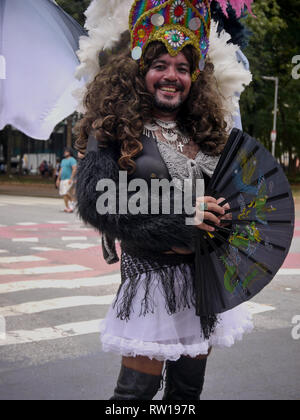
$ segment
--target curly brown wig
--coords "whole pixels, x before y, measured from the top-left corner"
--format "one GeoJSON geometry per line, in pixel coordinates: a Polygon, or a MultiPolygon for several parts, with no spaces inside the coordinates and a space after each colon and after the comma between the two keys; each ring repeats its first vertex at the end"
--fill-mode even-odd
{"type": "MultiPolygon", "coordinates": [[[[84,102],[87,112],[77,125],[77,135],[76,148],[84,154],[87,144],[88,136],[92,131],[102,148],[113,142],[120,148],[119,167],[131,173],[135,171],[134,157],[142,151],[143,147],[140,140],[145,122],[150,119],[153,112],[153,96],[146,91],[145,76],[150,68],[153,60],[168,52],[161,42],[153,42],[148,47],[144,56],[144,70],[140,68],[139,64],[131,58],[130,51],[109,57],[106,64],[101,67],[98,74],[89,86],[84,102]]],[[[219,155],[222,151],[227,139],[225,116],[216,83],[213,64],[207,59],[205,68],[193,84],[188,98],[181,108],[177,117],[179,128],[185,132],[198,144],[203,152],[210,155],[219,155]]],[[[196,50],[190,45],[181,50],[191,65],[191,73],[198,67],[198,56],[196,50]]]]}

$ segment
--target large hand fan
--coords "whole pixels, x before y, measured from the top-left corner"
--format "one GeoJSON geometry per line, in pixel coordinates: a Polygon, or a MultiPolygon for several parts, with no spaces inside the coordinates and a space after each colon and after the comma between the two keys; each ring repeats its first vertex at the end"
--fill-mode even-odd
{"type": "Polygon", "coordinates": [[[225,312],[252,298],[270,283],[282,265],[289,251],[293,235],[295,218],[294,201],[288,181],[281,167],[267,150],[255,139],[239,130],[233,129],[224,151],[206,192],[206,195],[226,199],[221,205],[229,204],[231,209],[225,212],[232,214],[232,220],[228,227],[228,221],[221,224],[212,235],[200,230],[197,238],[196,261],[196,281],[197,315],[211,315],[225,312]]]}

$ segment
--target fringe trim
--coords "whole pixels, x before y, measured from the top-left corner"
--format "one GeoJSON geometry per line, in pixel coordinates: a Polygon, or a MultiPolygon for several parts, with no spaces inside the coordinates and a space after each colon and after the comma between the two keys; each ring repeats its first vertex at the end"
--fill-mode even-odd
{"type": "MultiPolygon", "coordinates": [[[[196,307],[195,282],[195,264],[168,265],[157,267],[149,265],[141,259],[135,258],[131,259],[129,255],[123,252],[121,262],[121,273],[122,283],[118,291],[113,307],[117,313],[117,317],[123,321],[129,321],[133,308],[133,302],[140,287],[144,287],[144,296],[141,302],[139,316],[145,316],[150,313],[154,313],[156,306],[153,295],[153,291],[158,287],[165,299],[165,308],[168,314],[172,315],[188,308],[196,307]]],[[[199,318],[204,338],[208,340],[215,331],[219,321],[217,315],[211,315],[207,316],[200,316],[199,318]]]]}
{"type": "Polygon", "coordinates": [[[185,309],[195,306],[195,298],[194,287],[191,287],[191,279],[190,270],[192,267],[186,265],[168,266],[138,274],[129,278],[122,279],[122,283],[118,291],[114,307],[117,308],[117,317],[123,320],[129,321],[133,306],[133,301],[136,296],[137,292],[140,287],[144,287],[144,297],[141,303],[139,316],[145,316],[150,313],[154,313],[156,306],[151,290],[159,288],[165,299],[165,307],[168,314],[172,315],[185,309]],[[180,290],[179,295],[175,288],[176,282],[176,289],[180,290]]]}

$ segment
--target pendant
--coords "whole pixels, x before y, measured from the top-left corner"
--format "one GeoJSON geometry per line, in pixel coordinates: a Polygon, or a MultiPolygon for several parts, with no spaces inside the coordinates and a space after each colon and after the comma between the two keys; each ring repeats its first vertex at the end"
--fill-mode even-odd
{"type": "Polygon", "coordinates": [[[177,133],[173,131],[166,131],[162,130],[162,134],[165,139],[170,142],[176,142],[178,138],[178,133],[177,133]]]}
{"type": "Polygon", "coordinates": [[[178,151],[180,149],[181,154],[183,152],[183,148],[184,148],[183,144],[180,142],[177,147],[178,151]]]}

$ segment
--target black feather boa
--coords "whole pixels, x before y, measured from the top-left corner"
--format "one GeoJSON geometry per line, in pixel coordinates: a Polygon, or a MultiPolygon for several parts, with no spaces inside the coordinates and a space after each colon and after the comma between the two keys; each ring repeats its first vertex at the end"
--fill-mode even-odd
{"type": "Polygon", "coordinates": [[[234,10],[230,5],[227,9],[228,15],[228,19],[224,14],[218,2],[214,1],[211,4],[211,9],[212,17],[218,24],[218,33],[224,30],[229,33],[232,39],[231,42],[237,45],[242,49],[246,48],[248,44],[249,38],[251,36],[251,32],[243,25],[242,20],[246,15],[242,15],[242,18],[237,18],[236,14],[234,10]]]}

